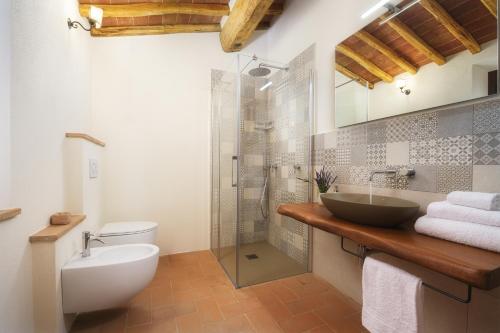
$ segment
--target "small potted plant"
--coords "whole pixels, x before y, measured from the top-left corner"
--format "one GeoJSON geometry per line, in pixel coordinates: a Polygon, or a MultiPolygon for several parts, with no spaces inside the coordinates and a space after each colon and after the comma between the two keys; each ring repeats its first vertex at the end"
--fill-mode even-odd
{"type": "Polygon", "coordinates": [[[320,171],[316,171],[316,175],[315,180],[319,190],[320,194],[322,194],[327,193],[329,189],[335,181],[337,178],[337,176],[333,176],[332,172],[325,170],[325,169],[324,165],[320,171]]]}

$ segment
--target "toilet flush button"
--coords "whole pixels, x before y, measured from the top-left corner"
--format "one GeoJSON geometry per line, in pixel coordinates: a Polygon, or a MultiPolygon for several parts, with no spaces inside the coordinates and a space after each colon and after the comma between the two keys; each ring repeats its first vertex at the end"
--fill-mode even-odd
{"type": "Polygon", "coordinates": [[[96,159],[89,159],[89,176],[92,180],[92,178],[97,178],[98,176],[98,163],[96,159]]]}

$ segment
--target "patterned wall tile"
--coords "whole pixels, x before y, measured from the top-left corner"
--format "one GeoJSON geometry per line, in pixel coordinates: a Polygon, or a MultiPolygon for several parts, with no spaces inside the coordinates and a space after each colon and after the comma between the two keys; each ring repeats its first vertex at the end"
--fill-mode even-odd
{"type": "Polygon", "coordinates": [[[337,135],[337,147],[340,148],[344,148],[351,147],[352,142],[351,141],[351,129],[352,128],[348,127],[346,128],[342,128],[338,130],[337,135]]]}
{"type": "Polygon", "coordinates": [[[336,164],[340,166],[350,165],[351,163],[351,149],[349,148],[338,148],[336,151],[336,164]]]}
{"type": "Polygon", "coordinates": [[[336,183],[341,184],[349,184],[350,174],[350,167],[348,166],[336,166],[334,170],[333,168],[334,175],[338,177],[337,178],[336,183]]]}
{"type": "Polygon", "coordinates": [[[368,166],[372,167],[385,166],[386,162],[386,144],[384,143],[377,143],[375,144],[368,144],[367,147],[367,151],[366,162],[368,166]]]}
{"type": "Polygon", "coordinates": [[[387,122],[386,134],[387,142],[394,142],[407,141],[409,140],[410,120],[410,116],[404,116],[400,117],[390,118],[387,122]]]}
{"type": "Polygon", "coordinates": [[[467,135],[465,136],[450,137],[444,138],[439,138],[437,142],[439,149],[438,164],[447,165],[472,165],[472,151],[473,153],[472,144],[473,139],[472,135],[467,135]]]}
{"type": "Polygon", "coordinates": [[[485,133],[487,134],[478,135],[474,137],[474,165],[500,165],[500,133],[485,133]]]}
{"type": "Polygon", "coordinates": [[[409,137],[411,141],[429,140],[437,138],[437,124],[438,124],[436,112],[428,112],[410,116],[409,123],[409,137]]]}
{"type": "Polygon", "coordinates": [[[364,166],[351,166],[350,171],[349,184],[360,185],[368,185],[370,173],[368,167],[364,166]]]}
{"type": "Polygon", "coordinates": [[[437,173],[437,191],[441,193],[448,193],[454,191],[472,191],[472,166],[438,166],[437,173]]]}
{"type": "Polygon", "coordinates": [[[474,106],[474,123],[473,128],[474,130],[474,134],[478,134],[492,132],[500,132],[500,100],[495,100],[493,101],[488,101],[474,106]]]}
{"type": "Polygon", "coordinates": [[[371,144],[378,143],[384,143],[386,142],[387,132],[387,122],[383,121],[377,121],[379,122],[369,123],[367,126],[367,143],[371,144]]]}
{"type": "Polygon", "coordinates": [[[437,143],[436,139],[425,141],[414,141],[410,142],[410,165],[435,165],[438,163],[439,157],[441,150],[437,143]]]}
{"type": "MultiPolygon", "coordinates": [[[[336,163],[336,150],[334,149],[327,149],[325,150],[324,151],[324,160],[323,164],[325,165],[334,166],[336,163]]],[[[322,164],[317,164],[320,165],[322,164]]]]}

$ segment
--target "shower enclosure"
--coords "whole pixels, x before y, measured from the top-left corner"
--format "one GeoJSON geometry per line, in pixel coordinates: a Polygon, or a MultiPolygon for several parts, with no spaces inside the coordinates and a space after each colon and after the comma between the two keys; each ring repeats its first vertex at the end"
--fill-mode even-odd
{"type": "Polygon", "coordinates": [[[242,287],[306,272],[310,269],[311,228],[301,223],[278,214],[277,207],[282,203],[310,202],[312,197],[311,128],[312,124],[314,84],[313,70],[314,48],[311,47],[285,65],[255,56],[237,55],[237,67],[235,72],[212,70],[212,117],[211,248],[235,286],[242,287]]]}

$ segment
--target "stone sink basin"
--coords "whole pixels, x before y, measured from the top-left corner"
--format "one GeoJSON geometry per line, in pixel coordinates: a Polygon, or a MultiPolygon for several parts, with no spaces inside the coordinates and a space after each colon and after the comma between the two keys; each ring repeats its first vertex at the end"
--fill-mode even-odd
{"type": "Polygon", "coordinates": [[[419,205],[413,202],[393,197],[373,195],[371,204],[369,194],[343,193],[327,193],[321,195],[321,199],[326,208],[334,215],[342,219],[359,224],[381,227],[394,227],[402,223],[412,220],[417,214],[419,209],[419,205]]]}

